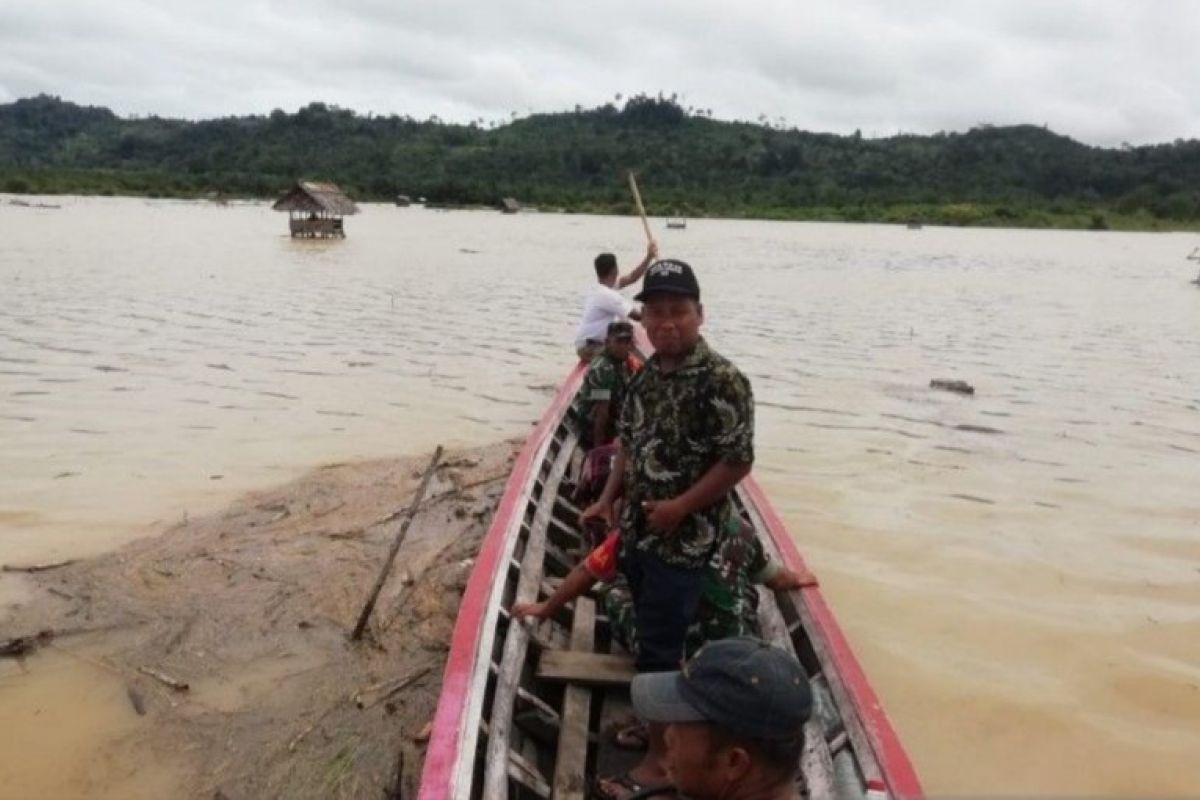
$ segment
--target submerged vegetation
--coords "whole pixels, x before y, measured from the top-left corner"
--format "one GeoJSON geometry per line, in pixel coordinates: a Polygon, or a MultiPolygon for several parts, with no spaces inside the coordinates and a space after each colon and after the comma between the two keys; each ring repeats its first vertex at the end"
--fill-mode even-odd
{"type": "Polygon", "coordinates": [[[450,124],[436,119],[366,115],[316,102],[290,113],[191,121],[155,117],[122,119],[105,108],[85,107],[44,95],[0,106],[0,192],[45,194],[66,193],[176,197],[232,196],[270,198],[299,178],[327,178],[362,200],[389,200],[401,193],[439,203],[492,205],[507,195],[541,207],[583,212],[628,213],[632,208],[622,177],[631,168],[643,176],[647,204],[657,214],[847,221],[903,222],[973,226],[1168,229],[1200,229],[1200,140],[1114,149],[1088,146],[1037,126],[977,127],[966,132],[874,138],[805,132],[761,116],[757,122],[720,121],[703,109],[685,108],[672,97],[637,96],[595,108],[517,118],[501,123],[450,124]]]}

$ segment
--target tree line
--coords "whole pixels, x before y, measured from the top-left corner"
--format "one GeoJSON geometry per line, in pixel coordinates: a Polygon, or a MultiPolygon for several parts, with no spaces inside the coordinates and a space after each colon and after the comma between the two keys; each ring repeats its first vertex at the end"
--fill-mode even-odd
{"type": "Polygon", "coordinates": [[[0,105],[0,190],[19,193],[83,193],[189,197],[272,197],[298,179],[332,179],[359,200],[390,200],[400,193],[444,204],[492,205],[509,195],[527,204],[570,211],[628,213],[632,210],[623,175],[630,169],[641,175],[650,212],[663,215],[911,222],[974,225],[1164,228],[1200,228],[1200,140],[1109,148],[1088,146],[1039,126],[977,126],[970,131],[874,138],[802,131],[763,116],[753,122],[721,121],[702,109],[683,108],[674,97],[639,95],[593,108],[532,115],[492,125],[366,114],[315,102],[296,111],[195,121],[156,117],[122,118],[105,108],[81,106],[46,94],[0,105]]]}

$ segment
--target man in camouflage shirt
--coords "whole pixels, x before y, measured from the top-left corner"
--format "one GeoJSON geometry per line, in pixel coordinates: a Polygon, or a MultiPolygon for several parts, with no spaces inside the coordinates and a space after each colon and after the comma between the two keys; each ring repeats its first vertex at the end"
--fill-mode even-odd
{"type": "Polygon", "coordinates": [[[608,444],[615,436],[621,405],[628,384],[641,363],[632,354],[633,325],[626,321],[620,320],[609,323],[604,351],[592,360],[571,409],[571,413],[579,423],[581,439],[586,449],[608,444]]]}
{"type": "MultiPolygon", "coordinates": [[[[684,656],[685,644],[703,600],[705,567],[721,545],[735,515],[730,492],[750,472],[753,460],[753,398],[749,382],[734,365],[710,349],[699,333],[703,319],[699,285],[689,264],[665,259],[650,266],[637,299],[643,303],[642,324],[656,352],[630,383],[618,425],[618,452],[612,475],[599,500],[581,515],[584,528],[596,517],[612,523],[614,502],[621,496],[619,570],[628,586],[636,636],[635,665],[639,672],[676,670],[684,656]]],[[[665,778],[662,756],[665,752],[662,726],[650,725],[648,755],[624,777],[642,785],[665,778]]],[[[609,782],[603,791],[616,790],[621,781],[609,782]]]]}
{"type": "Polygon", "coordinates": [[[638,668],[649,671],[673,669],[683,657],[684,639],[697,611],[702,587],[702,568],[708,563],[735,514],[729,493],[750,470],[753,459],[753,400],[749,382],[735,366],[711,350],[698,332],[703,320],[698,283],[689,265],[665,259],[650,267],[638,299],[643,301],[643,324],[656,352],[630,383],[618,427],[619,451],[613,475],[599,501],[583,513],[585,517],[612,517],[612,504],[623,491],[620,519],[622,535],[621,569],[633,592],[639,632],[638,668]]]}
{"type": "Polygon", "coordinates": [[[657,354],[650,359],[645,370],[632,382],[618,429],[625,460],[625,502],[621,517],[621,529],[635,532],[636,549],[655,554],[670,565],[691,569],[704,565],[716,544],[718,535],[735,513],[728,493],[748,471],[753,461],[753,400],[749,382],[735,366],[711,350],[701,337],[675,370],[665,373],[657,354]],[[670,517],[678,523],[670,526],[657,525],[650,519],[655,508],[675,501],[701,482],[713,466],[730,465],[741,474],[708,505],[697,504],[670,517]]]}

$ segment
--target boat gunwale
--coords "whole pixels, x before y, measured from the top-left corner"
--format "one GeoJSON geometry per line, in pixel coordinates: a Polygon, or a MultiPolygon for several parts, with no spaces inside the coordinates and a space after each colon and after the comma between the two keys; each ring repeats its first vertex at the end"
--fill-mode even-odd
{"type": "MultiPolygon", "coordinates": [[[[816,628],[804,630],[811,641],[818,637],[822,639],[833,669],[845,688],[853,708],[842,711],[852,711],[858,716],[890,796],[896,798],[916,798],[924,796],[924,791],[910,759],[841,627],[826,601],[819,584],[790,592],[806,608],[816,628]]],[[[744,497],[754,508],[785,566],[797,572],[807,571],[807,566],[786,526],[753,476],[748,476],[738,485],[744,497]]]]}
{"type": "Polygon", "coordinates": [[[504,583],[495,578],[506,563],[501,554],[511,551],[519,537],[514,533],[530,500],[531,490],[553,437],[582,381],[587,364],[580,361],[568,375],[534,429],[527,438],[514,464],[495,514],[484,538],[459,606],[418,791],[418,800],[430,800],[454,796],[468,767],[473,771],[473,762],[462,758],[463,745],[472,732],[466,725],[472,713],[481,715],[484,691],[474,691],[482,673],[484,682],[490,668],[490,659],[479,659],[485,639],[496,635],[495,626],[483,625],[486,619],[497,616],[504,583]],[[477,706],[473,713],[468,706],[477,706]]]}

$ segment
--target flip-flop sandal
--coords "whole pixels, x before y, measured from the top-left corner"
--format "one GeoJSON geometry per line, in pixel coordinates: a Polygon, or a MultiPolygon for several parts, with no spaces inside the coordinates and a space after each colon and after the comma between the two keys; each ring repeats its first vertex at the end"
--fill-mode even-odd
{"type": "Polygon", "coordinates": [[[639,722],[621,727],[614,733],[613,738],[615,744],[622,749],[636,751],[646,750],[649,745],[649,734],[647,726],[639,722]]]}
{"type": "Polygon", "coordinates": [[[652,785],[648,786],[642,784],[633,779],[628,772],[619,775],[598,779],[593,784],[590,796],[595,800],[643,800],[660,796],[671,797],[677,797],[677,792],[675,787],[669,784],[652,785]],[[605,783],[613,785],[620,791],[628,793],[614,794],[603,787],[605,783]]]}

